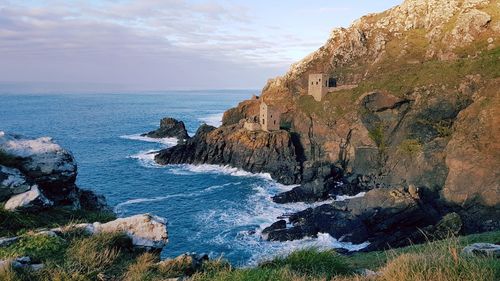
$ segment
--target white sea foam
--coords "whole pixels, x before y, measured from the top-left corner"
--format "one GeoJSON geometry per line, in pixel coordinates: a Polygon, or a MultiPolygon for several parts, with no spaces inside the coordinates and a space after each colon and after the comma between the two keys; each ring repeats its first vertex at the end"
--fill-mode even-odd
{"type": "Polygon", "coordinates": [[[367,193],[365,192],[361,192],[353,196],[343,195],[337,195],[334,201],[344,201],[350,199],[362,197],[367,193]]]}
{"type": "Polygon", "coordinates": [[[316,238],[307,237],[300,240],[281,242],[273,242],[262,240],[262,230],[277,220],[281,216],[297,212],[310,207],[314,207],[333,202],[333,200],[311,203],[300,203],[278,204],[272,201],[271,197],[276,194],[290,189],[292,186],[287,186],[271,181],[265,181],[265,184],[256,184],[251,187],[256,192],[247,199],[244,207],[238,206],[221,209],[216,209],[208,210],[203,216],[199,218],[202,225],[209,229],[217,230],[242,229],[254,228],[254,232],[240,231],[235,239],[234,233],[223,231],[211,239],[211,243],[222,245],[229,243],[242,251],[250,251],[251,257],[249,261],[245,266],[255,265],[261,261],[280,255],[286,255],[295,250],[300,249],[314,247],[322,250],[336,248],[342,248],[352,251],[360,250],[368,245],[368,243],[356,244],[341,242],[327,234],[323,233],[318,234],[316,238]]]}
{"type": "Polygon", "coordinates": [[[341,242],[326,233],[319,233],[316,238],[308,237],[298,240],[281,242],[275,241],[272,242],[255,240],[253,241],[248,241],[253,237],[248,237],[242,241],[251,245],[255,248],[254,249],[252,256],[249,261],[245,266],[254,266],[263,261],[271,259],[278,256],[285,256],[299,249],[314,248],[321,250],[326,250],[334,248],[343,248],[352,251],[360,250],[369,245],[369,241],[361,244],[353,244],[349,242],[341,242]]]}
{"type": "Polygon", "coordinates": [[[216,114],[212,114],[202,117],[201,117],[197,119],[209,125],[217,127],[221,126],[222,124],[223,113],[214,113],[216,114]]]}
{"type": "Polygon", "coordinates": [[[124,135],[119,137],[126,139],[142,141],[146,142],[150,142],[159,143],[164,145],[167,147],[175,146],[177,144],[178,140],[177,138],[153,138],[145,136],[141,136],[141,134],[134,134],[130,135],[124,135]]]}
{"type": "Polygon", "coordinates": [[[179,175],[189,175],[202,173],[217,174],[229,175],[237,177],[255,177],[262,178],[267,180],[271,180],[271,175],[268,173],[253,173],[249,172],[233,167],[226,165],[227,166],[204,164],[197,165],[187,164],[180,164],[176,165],[168,165],[168,168],[171,173],[179,175]]]}
{"type": "Polygon", "coordinates": [[[158,153],[158,150],[152,149],[153,150],[148,150],[142,151],[136,154],[128,156],[128,158],[137,159],[139,162],[141,166],[148,168],[160,168],[164,167],[158,164],[157,164],[154,158],[158,153]]]}

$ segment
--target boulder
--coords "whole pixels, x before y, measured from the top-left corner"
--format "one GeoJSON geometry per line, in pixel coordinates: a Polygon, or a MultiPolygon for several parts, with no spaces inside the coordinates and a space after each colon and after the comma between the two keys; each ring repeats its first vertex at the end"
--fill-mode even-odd
{"type": "Polygon", "coordinates": [[[148,214],[142,214],[129,217],[121,218],[105,223],[96,222],[92,224],[88,223],[78,224],[62,228],[57,228],[50,230],[56,233],[65,233],[72,230],[79,229],[84,230],[90,234],[120,232],[124,232],[132,241],[133,245],[138,248],[142,248],[148,250],[161,250],[168,242],[167,223],[165,219],[148,214]]]}
{"type": "Polygon", "coordinates": [[[279,220],[262,230],[262,237],[267,240],[268,239],[268,235],[270,232],[274,232],[278,230],[282,230],[287,228],[286,220],[279,220]]]}
{"type": "Polygon", "coordinates": [[[500,258],[500,245],[493,244],[489,243],[475,243],[465,247],[464,248],[461,253],[465,256],[487,256],[491,257],[500,258]]]}
{"type": "Polygon", "coordinates": [[[0,269],[3,269],[9,266],[13,268],[23,268],[30,269],[35,271],[39,270],[43,268],[43,264],[33,264],[31,258],[27,256],[22,256],[24,257],[20,257],[8,260],[0,260],[0,269]]]}
{"type": "Polygon", "coordinates": [[[29,191],[13,196],[5,204],[4,209],[13,211],[16,210],[35,211],[47,208],[53,205],[53,202],[45,197],[45,195],[39,190],[38,186],[34,185],[29,191]]]}
{"type": "Polygon", "coordinates": [[[176,138],[180,140],[188,139],[189,137],[184,123],[173,118],[167,118],[163,118],[160,122],[160,128],[156,130],[143,134],[141,135],[153,138],[176,138]]]}
{"type": "Polygon", "coordinates": [[[0,165],[0,201],[3,201],[9,198],[13,195],[19,194],[27,191],[31,189],[32,185],[28,181],[24,175],[17,169],[4,166],[0,165]]]}
{"type": "Polygon", "coordinates": [[[6,237],[0,238],[0,247],[7,247],[19,241],[20,237],[18,236],[14,237],[6,237]]]}
{"type": "Polygon", "coordinates": [[[4,132],[0,130],[0,150],[4,156],[0,158],[0,161],[6,162],[1,164],[19,169],[24,175],[28,179],[37,183],[40,189],[51,199],[56,200],[62,198],[75,191],[75,183],[77,172],[77,166],[72,154],[57,144],[49,137],[43,137],[35,139],[29,139],[19,135],[4,132]]]}

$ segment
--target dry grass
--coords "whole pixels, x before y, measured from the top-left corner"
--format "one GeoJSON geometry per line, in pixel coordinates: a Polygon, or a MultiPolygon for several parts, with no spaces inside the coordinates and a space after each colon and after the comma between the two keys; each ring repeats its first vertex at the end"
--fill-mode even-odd
{"type": "Polygon", "coordinates": [[[123,280],[128,281],[141,281],[152,280],[155,274],[154,269],[155,271],[155,263],[157,259],[156,255],[149,253],[144,253],[137,258],[133,263],[129,265],[125,274],[123,280]]]}

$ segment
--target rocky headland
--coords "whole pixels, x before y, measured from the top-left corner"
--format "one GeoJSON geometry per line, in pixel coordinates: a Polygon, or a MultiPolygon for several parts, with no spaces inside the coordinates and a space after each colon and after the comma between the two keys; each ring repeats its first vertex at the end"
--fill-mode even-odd
{"type": "Polygon", "coordinates": [[[325,45],[299,62],[295,63],[285,75],[268,81],[259,98],[243,101],[236,107],[225,112],[222,126],[218,128],[203,126],[187,142],[160,152],[154,159],[160,164],[201,163],[229,165],[253,172],[268,172],[277,182],[301,185],[272,198],[278,203],[323,201],[342,195],[352,196],[365,192],[364,196],[324,205],[291,215],[288,221],[279,221],[264,232],[264,237],[271,240],[292,240],[325,232],[340,240],[358,243],[369,240],[369,250],[393,247],[424,241],[425,237],[443,237],[446,228],[452,233],[463,234],[500,229],[500,175],[497,168],[500,164],[499,98],[500,76],[498,65],[500,25],[499,2],[484,0],[446,1],[408,0],[400,5],[381,13],[368,15],[354,22],[350,27],[333,30],[325,45]],[[243,122],[258,118],[261,101],[280,109],[282,130],[270,132],[245,130],[243,122]],[[339,88],[317,101],[307,93],[308,74],[323,73],[336,77],[339,88]]]}

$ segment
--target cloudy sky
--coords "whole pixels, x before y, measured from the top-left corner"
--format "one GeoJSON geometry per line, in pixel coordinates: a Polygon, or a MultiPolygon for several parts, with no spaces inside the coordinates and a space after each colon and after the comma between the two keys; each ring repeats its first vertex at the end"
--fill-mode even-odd
{"type": "Polygon", "coordinates": [[[332,28],[349,25],[352,21],[367,13],[382,11],[398,4],[402,0],[358,0],[354,1],[326,0],[254,0],[250,1],[234,0],[144,0],[137,1],[119,0],[88,0],[60,1],[26,0],[20,1],[0,0],[0,82],[43,82],[73,84],[113,85],[118,88],[151,90],[170,89],[222,89],[261,88],[268,78],[283,74],[290,65],[321,46],[327,39],[332,28]]]}

